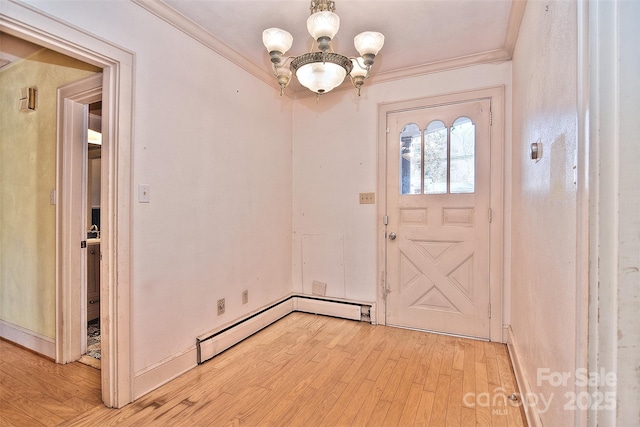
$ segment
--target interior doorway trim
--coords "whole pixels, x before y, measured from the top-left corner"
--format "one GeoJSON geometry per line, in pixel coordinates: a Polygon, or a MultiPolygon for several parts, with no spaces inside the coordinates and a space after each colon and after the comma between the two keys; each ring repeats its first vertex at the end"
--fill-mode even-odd
{"type": "MultiPolygon", "coordinates": [[[[131,231],[132,121],[134,57],[132,53],[82,30],[70,25],[26,4],[12,1],[3,1],[0,17],[0,30],[14,36],[99,67],[103,69],[103,137],[106,141],[102,147],[103,175],[107,180],[107,194],[103,196],[101,243],[103,278],[101,301],[104,323],[102,327],[102,399],[105,405],[111,407],[121,407],[132,401],[132,373],[130,309],[131,305],[131,231]]],[[[59,286],[59,270],[55,282],[59,286]]],[[[59,293],[56,304],[61,304],[59,293]]],[[[60,323],[60,315],[55,322],[60,323]]]]}
{"type": "Polygon", "coordinates": [[[87,303],[86,292],[82,292],[87,283],[86,256],[79,242],[86,241],[86,212],[87,176],[86,164],[88,155],[86,130],[88,126],[88,105],[102,100],[102,74],[98,74],[58,88],[57,124],[58,142],[57,153],[57,205],[56,209],[57,225],[56,233],[58,278],[57,282],[56,363],[72,363],[87,351],[82,337],[86,337],[87,303]]]}
{"type": "Polygon", "coordinates": [[[489,340],[499,342],[506,342],[506,338],[503,334],[504,256],[504,132],[505,125],[504,86],[487,88],[404,101],[382,104],[378,106],[378,192],[380,199],[378,206],[378,274],[379,280],[377,294],[377,318],[379,324],[386,325],[387,265],[385,215],[387,215],[387,184],[386,180],[388,156],[387,149],[387,114],[433,106],[484,99],[491,99],[491,160],[490,206],[492,214],[490,228],[490,252],[489,281],[491,310],[489,340]]]}

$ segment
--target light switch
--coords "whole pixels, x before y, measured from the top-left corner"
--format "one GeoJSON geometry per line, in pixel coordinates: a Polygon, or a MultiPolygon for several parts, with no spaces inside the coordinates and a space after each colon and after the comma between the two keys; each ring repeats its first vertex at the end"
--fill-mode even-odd
{"type": "Polygon", "coordinates": [[[138,187],[138,201],[141,203],[149,203],[150,201],[150,185],[148,184],[139,184],[138,187]]]}

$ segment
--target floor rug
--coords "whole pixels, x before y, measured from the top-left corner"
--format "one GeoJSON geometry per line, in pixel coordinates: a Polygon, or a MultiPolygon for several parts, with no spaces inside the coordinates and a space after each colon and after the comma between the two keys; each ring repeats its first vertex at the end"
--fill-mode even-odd
{"type": "Polygon", "coordinates": [[[87,355],[96,359],[101,360],[101,346],[100,323],[100,318],[88,322],[87,333],[87,355]]]}

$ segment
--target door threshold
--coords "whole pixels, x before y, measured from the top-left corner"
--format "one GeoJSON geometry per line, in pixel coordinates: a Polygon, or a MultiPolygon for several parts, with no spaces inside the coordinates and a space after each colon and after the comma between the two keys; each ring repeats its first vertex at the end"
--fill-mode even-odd
{"type": "Polygon", "coordinates": [[[101,370],[101,360],[93,358],[93,357],[86,355],[82,355],[78,361],[79,362],[81,363],[89,366],[96,369],[101,370]]]}
{"type": "Polygon", "coordinates": [[[491,342],[490,338],[486,338],[468,335],[458,334],[448,332],[433,330],[419,328],[407,326],[398,325],[387,323],[386,326],[402,329],[413,330],[413,331],[429,333],[440,335],[444,335],[452,337],[462,338],[480,341],[491,342]]]}

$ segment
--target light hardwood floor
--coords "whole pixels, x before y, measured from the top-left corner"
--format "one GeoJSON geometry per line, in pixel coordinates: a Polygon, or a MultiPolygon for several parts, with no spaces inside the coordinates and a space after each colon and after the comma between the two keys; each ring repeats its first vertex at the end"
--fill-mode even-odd
{"type": "Polygon", "coordinates": [[[506,398],[517,390],[505,345],[380,326],[346,320],[300,313],[293,313],[220,355],[119,410],[105,408],[99,401],[99,371],[81,364],[58,365],[5,342],[0,342],[0,425],[62,425],[85,426],[123,425],[218,426],[237,425],[258,426],[400,426],[419,425],[442,426],[520,426],[524,424],[521,408],[506,398]]]}

